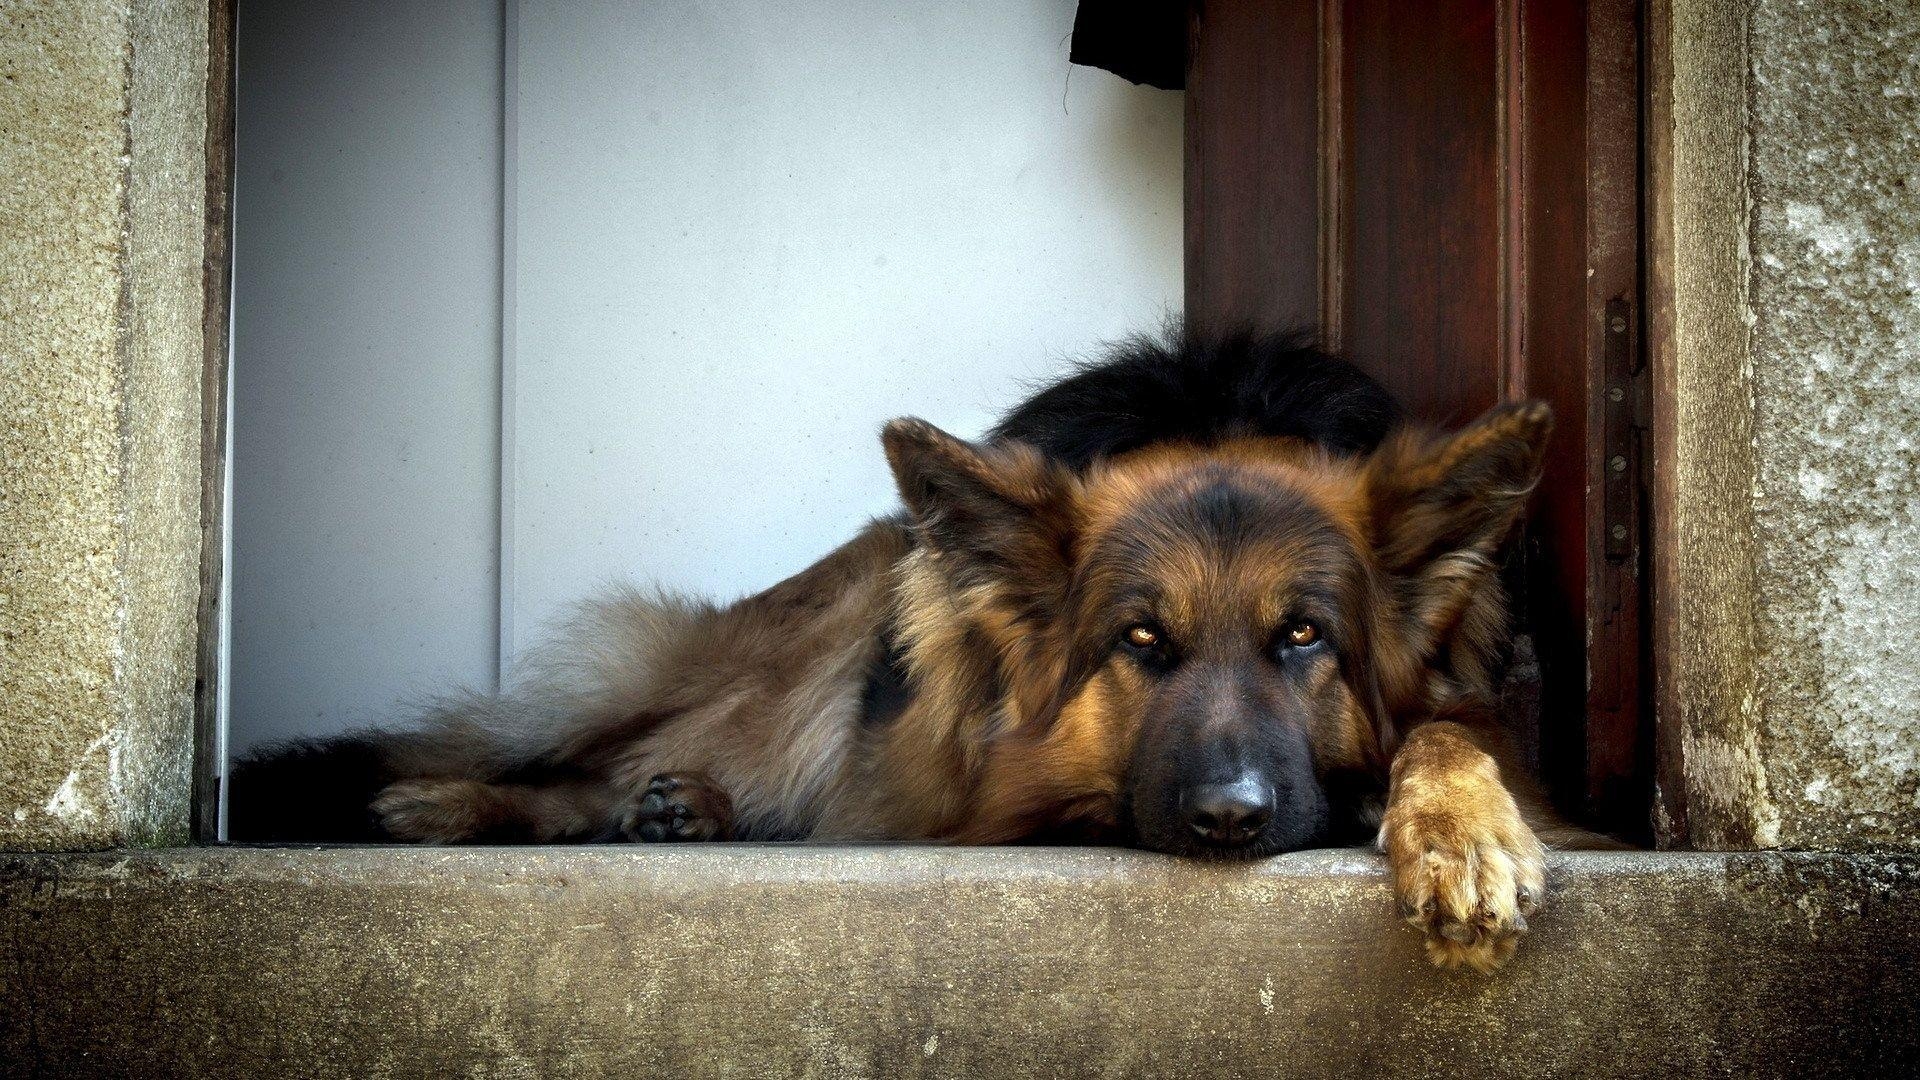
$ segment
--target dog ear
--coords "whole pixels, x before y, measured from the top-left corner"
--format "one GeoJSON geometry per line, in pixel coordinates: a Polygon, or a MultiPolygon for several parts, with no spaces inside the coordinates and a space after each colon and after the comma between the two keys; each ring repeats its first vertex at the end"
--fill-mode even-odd
{"type": "Polygon", "coordinates": [[[899,488],[921,540],[954,588],[951,601],[967,610],[999,665],[999,676],[1019,721],[1014,730],[1042,731],[1050,726],[1069,696],[1092,674],[1078,660],[1070,644],[1071,553],[1078,482],[1070,472],[1021,442],[970,444],[917,419],[900,419],[887,424],[882,439],[899,488]]]}
{"type": "Polygon", "coordinates": [[[1022,443],[975,445],[953,436],[924,421],[908,418],[891,421],[884,430],[883,443],[902,498],[927,545],[959,566],[1017,575],[1049,574],[1065,577],[1065,546],[1071,535],[1071,505],[1075,481],[1065,470],[1022,443]]]}
{"type": "Polygon", "coordinates": [[[1365,479],[1376,556],[1400,607],[1404,625],[1414,626],[1418,640],[1409,643],[1424,659],[1447,642],[1496,567],[1492,557],[1516,522],[1541,474],[1545,446],[1552,427],[1551,409],[1537,401],[1497,407],[1451,437],[1403,433],[1382,446],[1368,462],[1365,479]]]}

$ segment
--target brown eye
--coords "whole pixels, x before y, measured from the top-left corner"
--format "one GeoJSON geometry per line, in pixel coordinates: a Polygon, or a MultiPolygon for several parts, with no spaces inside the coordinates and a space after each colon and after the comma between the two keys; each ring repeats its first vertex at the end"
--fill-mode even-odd
{"type": "Polygon", "coordinates": [[[1304,622],[1299,622],[1288,627],[1285,633],[1286,640],[1291,646],[1301,648],[1310,646],[1320,641],[1320,633],[1317,627],[1310,623],[1304,622]]]}
{"type": "Polygon", "coordinates": [[[1161,639],[1159,634],[1149,627],[1142,625],[1137,625],[1128,629],[1123,637],[1130,646],[1141,649],[1148,649],[1158,645],[1161,639]]]}

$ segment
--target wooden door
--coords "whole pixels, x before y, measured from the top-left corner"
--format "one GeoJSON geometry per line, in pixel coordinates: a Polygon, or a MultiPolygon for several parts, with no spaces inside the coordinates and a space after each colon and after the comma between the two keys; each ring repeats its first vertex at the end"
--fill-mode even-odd
{"type": "Polygon", "coordinates": [[[1497,402],[1543,397],[1556,409],[1557,432],[1511,582],[1540,661],[1538,721],[1521,722],[1519,735],[1563,807],[1585,821],[1640,839],[1648,834],[1650,716],[1643,704],[1641,431],[1646,410],[1639,382],[1639,14],[1636,0],[1191,0],[1188,6],[1185,301],[1190,319],[1311,328],[1384,382],[1423,420],[1457,425],[1497,402]]]}

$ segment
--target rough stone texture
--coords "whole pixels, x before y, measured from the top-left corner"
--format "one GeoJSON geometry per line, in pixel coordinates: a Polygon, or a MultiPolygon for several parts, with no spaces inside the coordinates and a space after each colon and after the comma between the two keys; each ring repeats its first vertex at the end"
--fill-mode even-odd
{"type": "Polygon", "coordinates": [[[179,841],[185,837],[198,566],[198,506],[207,11],[204,2],[19,0],[0,7],[0,846],[41,850],[179,841]]]}
{"type": "Polygon", "coordinates": [[[1655,603],[1674,606],[1672,633],[1654,646],[1663,652],[1661,698],[1670,703],[1663,737],[1676,740],[1682,775],[1665,777],[1656,804],[1656,823],[1662,836],[1681,828],[1693,846],[1709,850],[1772,847],[1779,842],[1779,818],[1761,761],[1755,647],[1756,554],[1753,527],[1754,427],[1748,334],[1745,125],[1745,23],[1739,0],[1677,0],[1653,7],[1654,18],[1670,17],[1666,58],[1670,116],[1662,116],[1657,98],[1653,118],[1671,127],[1649,131],[1656,167],[1670,167],[1671,206],[1651,209],[1648,226],[1672,233],[1649,238],[1656,253],[1671,253],[1671,384],[1659,388],[1670,402],[1672,501],[1665,521],[1671,564],[1661,569],[1655,603]]]}
{"type": "Polygon", "coordinates": [[[1669,147],[1673,196],[1669,226],[1673,293],[1672,565],[1663,578],[1676,615],[1661,659],[1670,666],[1662,692],[1677,730],[1683,791],[1662,790],[1660,811],[1685,820],[1694,847],[1920,848],[1920,480],[1920,97],[1920,7],[1859,0],[1674,0],[1654,6],[1654,20],[1669,19],[1671,128],[1649,133],[1669,147]]]}
{"type": "Polygon", "coordinates": [[[1757,474],[1754,504],[1759,570],[1762,755],[1780,818],[1779,843],[1791,847],[1920,846],[1920,6],[1881,0],[1763,0],[1750,6],[1751,309],[1757,474]]]}
{"type": "Polygon", "coordinates": [[[1382,865],[1366,852],[1300,853],[1248,867],[1205,865],[1113,850],[765,847],[740,845],[685,849],[233,851],[0,858],[0,1072],[52,1075],[415,1076],[1308,1076],[1895,1075],[1920,1052],[1920,860],[1911,856],[1567,855],[1555,865],[1553,898],[1511,967],[1492,977],[1432,970],[1412,933],[1395,919],[1382,865]]]}

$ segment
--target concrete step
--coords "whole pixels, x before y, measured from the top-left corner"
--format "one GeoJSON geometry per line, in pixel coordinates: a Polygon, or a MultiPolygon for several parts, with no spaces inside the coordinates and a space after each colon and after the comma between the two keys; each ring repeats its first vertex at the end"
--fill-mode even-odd
{"type": "Polygon", "coordinates": [[[717,845],[699,847],[464,849],[216,849],[0,857],[0,1061],[8,1074],[319,1076],[1309,1076],[1890,1075],[1920,1048],[1920,856],[1572,854],[1556,856],[1550,901],[1512,965],[1494,976],[1434,971],[1394,912],[1380,860],[1361,851],[1299,853],[1248,866],[1212,866],[1117,850],[717,845]]]}

